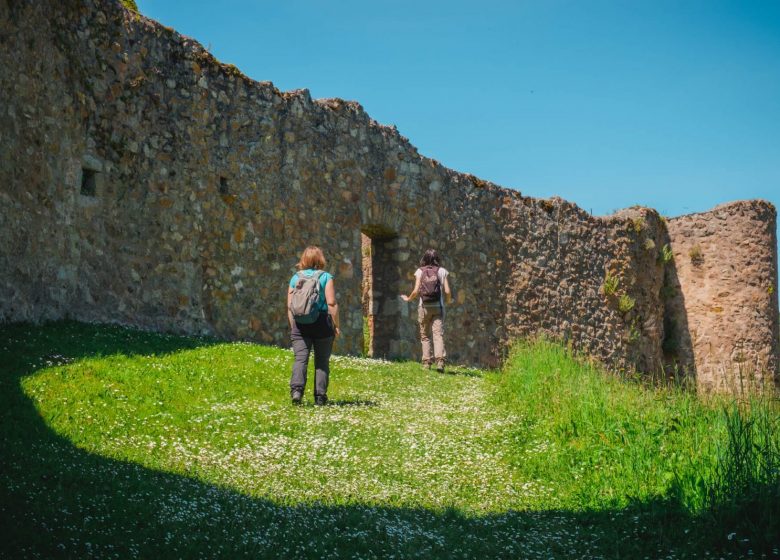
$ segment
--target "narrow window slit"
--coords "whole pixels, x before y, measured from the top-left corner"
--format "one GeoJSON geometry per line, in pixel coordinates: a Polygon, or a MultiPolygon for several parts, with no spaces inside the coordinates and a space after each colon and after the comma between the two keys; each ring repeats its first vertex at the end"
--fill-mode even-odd
{"type": "Polygon", "coordinates": [[[86,168],[82,168],[82,177],[80,193],[84,196],[94,197],[97,196],[96,181],[96,171],[86,168]]]}

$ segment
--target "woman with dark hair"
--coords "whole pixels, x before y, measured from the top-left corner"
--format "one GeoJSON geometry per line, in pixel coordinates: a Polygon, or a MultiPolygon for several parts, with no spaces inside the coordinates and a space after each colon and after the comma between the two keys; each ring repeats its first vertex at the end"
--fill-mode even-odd
{"type": "Polygon", "coordinates": [[[336,300],[334,283],[332,275],[324,271],[326,261],[321,248],[309,245],[304,251],[297,265],[298,271],[291,279],[288,288],[287,304],[292,343],[295,358],[290,383],[292,404],[300,404],[302,399],[306,383],[308,362],[310,354],[313,348],[315,363],[315,376],[314,393],[316,405],[325,405],[327,401],[327,390],[329,379],[329,359],[331,354],[334,338],[340,334],[338,308],[336,300]],[[298,295],[307,296],[312,294],[319,294],[315,302],[312,298],[308,304],[311,308],[306,316],[295,316],[293,310],[299,308],[298,295]]]}
{"type": "Polygon", "coordinates": [[[439,372],[443,372],[446,355],[443,326],[445,303],[450,303],[452,298],[448,278],[448,271],[441,264],[440,257],[435,249],[427,249],[421,259],[419,268],[415,272],[415,285],[412,294],[400,296],[405,301],[410,301],[419,296],[418,316],[422,349],[422,365],[429,369],[434,361],[439,372]],[[431,331],[433,342],[433,355],[431,355],[431,337],[428,332],[431,331]]]}

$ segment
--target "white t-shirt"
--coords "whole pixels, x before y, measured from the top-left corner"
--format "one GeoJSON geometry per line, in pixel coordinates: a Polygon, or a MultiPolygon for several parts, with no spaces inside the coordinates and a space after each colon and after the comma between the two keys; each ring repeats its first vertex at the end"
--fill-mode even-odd
{"type": "MultiPolygon", "coordinates": [[[[444,298],[445,292],[444,288],[445,284],[445,280],[448,275],[448,271],[443,267],[439,267],[438,276],[441,287],[440,302],[438,303],[426,303],[424,304],[421,298],[419,298],[419,306],[421,307],[425,305],[426,307],[432,307],[441,306],[442,310],[444,309],[444,298]]],[[[418,268],[415,272],[415,277],[417,280],[421,279],[422,273],[422,269],[418,268]]]]}

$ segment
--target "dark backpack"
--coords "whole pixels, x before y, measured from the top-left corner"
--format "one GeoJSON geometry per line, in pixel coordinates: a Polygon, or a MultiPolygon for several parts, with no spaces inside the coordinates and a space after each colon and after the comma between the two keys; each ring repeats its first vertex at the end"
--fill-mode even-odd
{"type": "Polygon", "coordinates": [[[319,280],[324,271],[317,271],[308,277],[299,272],[297,281],[290,298],[290,310],[295,321],[302,324],[312,324],[318,319],[320,312],[319,306],[320,298],[320,284],[319,280]]]}
{"type": "Polygon", "coordinates": [[[419,291],[419,295],[423,303],[439,303],[441,299],[441,282],[439,278],[439,267],[430,265],[421,268],[421,274],[419,291]]]}

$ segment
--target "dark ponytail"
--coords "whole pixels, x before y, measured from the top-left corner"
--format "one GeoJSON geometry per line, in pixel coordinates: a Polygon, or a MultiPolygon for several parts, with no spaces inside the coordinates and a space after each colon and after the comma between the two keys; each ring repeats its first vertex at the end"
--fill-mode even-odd
{"type": "Polygon", "coordinates": [[[440,257],[435,249],[429,249],[425,251],[425,252],[420,261],[420,267],[429,266],[435,266],[440,267],[440,257]]]}

